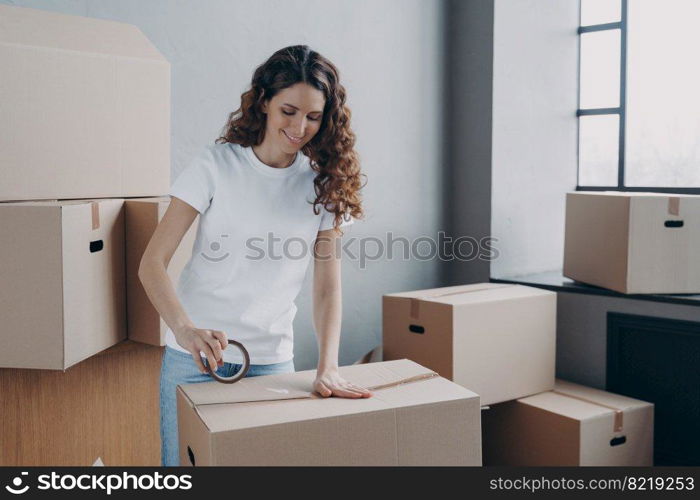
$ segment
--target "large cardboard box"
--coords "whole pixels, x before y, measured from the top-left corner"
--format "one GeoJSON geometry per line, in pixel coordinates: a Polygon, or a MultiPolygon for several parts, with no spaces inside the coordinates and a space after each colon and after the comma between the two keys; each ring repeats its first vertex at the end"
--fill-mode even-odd
{"type": "Polygon", "coordinates": [[[0,466],[84,466],[95,465],[122,466],[160,466],[161,460],[159,421],[159,379],[163,349],[126,340],[63,371],[10,369],[0,369],[0,392],[4,401],[0,408],[0,466]]]}
{"type": "MultiPolygon", "coordinates": [[[[170,197],[157,197],[125,200],[126,234],[126,285],[127,307],[127,336],[132,340],[158,346],[165,346],[165,334],[167,326],[151,303],[138,276],[139,265],[144,252],[155,230],[170,204],[170,197]]],[[[175,287],[181,273],[191,256],[199,221],[198,217],[183,238],[168,264],[167,273],[175,287]]]]}
{"type": "Polygon", "coordinates": [[[2,140],[0,151],[0,200],[59,199],[146,196],[161,195],[168,192],[170,176],[170,65],[137,27],[128,24],[54,13],[40,10],[0,5],[0,136],[2,140]]]}
{"type": "Polygon", "coordinates": [[[124,269],[124,219],[122,199],[102,199],[98,200],[46,201],[0,203],[0,281],[0,368],[35,368],[63,370],[94,354],[107,348],[126,338],[125,286],[124,269]]]}
{"type": "Polygon", "coordinates": [[[646,402],[557,379],[555,390],[493,406],[482,413],[485,465],[543,466],[653,466],[653,404],[646,402]]]}
{"type": "Polygon", "coordinates": [[[436,371],[441,375],[479,394],[483,406],[549,390],[554,386],[555,366],[556,294],[545,290],[517,285],[483,283],[384,295],[383,300],[383,360],[407,358],[436,371]]]}
{"type": "Polygon", "coordinates": [[[324,398],[311,393],[315,370],[287,374],[248,378],[231,385],[216,382],[182,385],[177,387],[177,405],[181,465],[305,465],[326,466],[453,465],[481,465],[479,396],[441,377],[408,359],[340,367],[341,376],[354,383],[373,389],[373,397],[360,399],[324,398]]]}
{"type": "Polygon", "coordinates": [[[700,196],[673,194],[605,192],[575,192],[567,194],[564,264],[563,275],[572,279],[625,293],[700,293],[700,260],[697,253],[700,246],[700,196]]]}

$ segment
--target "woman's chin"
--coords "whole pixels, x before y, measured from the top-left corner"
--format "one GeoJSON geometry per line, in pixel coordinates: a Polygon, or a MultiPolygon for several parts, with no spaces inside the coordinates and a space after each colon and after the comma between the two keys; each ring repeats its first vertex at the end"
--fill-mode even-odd
{"type": "Polygon", "coordinates": [[[285,142],[287,143],[283,144],[281,149],[286,153],[291,154],[296,154],[297,151],[301,148],[302,144],[296,145],[289,142],[285,142]]]}

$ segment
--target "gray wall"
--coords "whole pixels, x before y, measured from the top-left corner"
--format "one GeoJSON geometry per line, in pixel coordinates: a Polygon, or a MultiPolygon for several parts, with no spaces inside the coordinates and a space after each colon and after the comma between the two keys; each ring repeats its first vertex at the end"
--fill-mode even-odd
{"type": "Polygon", "coordinates": [[[504,277],[558,269],[562,267],[565,192],[575,188],[577,167],[577,140],[578,44],[579,0],[495,0],[494,24],[492,183],[492,235],[499,240],[500,257],[491,264],[491,276],[504,277]]]}
{"type": "Polygon", "coordinates": [[[447,40],[446,63],[446,118],[448,199],[445,212],[445,222],[452,236],[494,237],[499,255],[491,262],[448,262],[444,267],[444,282],[448,284],[487,281],[489,277],[507,277],[561,268],[563,255],[564,204],[565,192],[576,186],[577,150],[578,34],[579,0],[448,0],[446,23],[447,40]]]}
{"type": "MultiPolygon", "coordinates": [[[[438,0],[296,0],[292,1],[250,0],[202,0],[189,2],[172,0],[0,0],[0,3],[125,22],[137,25],[172,63],[172,172],[175,177],[199,148],[215,140],[229,112],[238,107],[240,94],[245,90],[255,67],[284,45],[306,43],[332,60],[341,72],[341,79],[348,91],[358,149],[368,181],[365,193],[366,221],[357,223],[346,237],[373,236],[385,241],[387,231],[409,238],[435,234],[442,217],[442,142],[443,4],[438,0]]],[[[381,294],[439,285],[439,261],[409,261],[380,259],[360,269],[358,262],[344,262],[344,316],[340,364],[350,363],[381,342],[381,294]]],[[[295,326],[295,362],[297,370],[315,367],[317,353],[311,318],[309,276],[298,300],[299,309],[295,326]]]]}
{"type": "MultiPolygon", "coordinates": [[[[492,145],[493,31],[494,0],[448,0],[446,22],[446,49],[445,150],[447,154],[445,174],[446,183],[444,213],[445,226],[452,238],[468,237],[480,239],[491,235],[491,167],[492,145]]],[[[443,282],[447,285],[453,285],[489,281],[490,263],[484,260],[461,261],[452,259],[443,266],[443,282]]]]}

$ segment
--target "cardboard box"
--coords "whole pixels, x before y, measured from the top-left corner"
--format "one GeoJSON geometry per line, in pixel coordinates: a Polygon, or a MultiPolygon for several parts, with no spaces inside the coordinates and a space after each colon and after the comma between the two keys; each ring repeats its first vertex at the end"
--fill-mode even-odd
{"type": "Polygon", "coordinates": [[[407,358],[438,372],[442,376],[478,393],[484,406],[549,390],[554,386],[555,368],[556,293],[545,290],[517,285],[483,283],[384,295],[383,300],[383,360],[407,358]]]}
{"type": "Polygon", "coordinates": [[[0,341],[0,368],[34,368],[62,370],[125,339],[126,327],[124,261],[124,219],[122,198],[95,200],[47,201],[0,203],[0,277],[0,341]]]}
{"type": "Polygon", "coordinates": [[[485,465],[541,466],[653,466],[653,404],[646,402],[557,379],[554,391],[547,392],[494,406],[482,413],[485,465]]]}
{"type": "Polygon", "coordinates": [[[80,466],[98,465],[119,466],[161,466],[159,400],[159,379],[163,349],[126,340],[63,371],[11,369],[0,369],[0,392],[4,401],[0,408],[0,419],[2,431],[0,435],[0,466],[80,466]]]}
{"type": "Polygon", "coordinates": [[[0,151],[0,200],[66,199],[163,195],[168,192],[170,176],[170,65],[137,27],[128,24],[54,13],[41,10],[0,5],[0,135],[3,139],[0,151]]]}
{"type": "Polygon", "coordinates": [[[341,376],[354,383],[373,389],[373,397],[360,399],[324,398],[311,393],[315,370],[279,375],[247,378],[230,385],[213,382],[177,386],[177,404],[181,465],[188,465],[349,466],[428,465],[481,465],[480,426],[480,408],[478,395],[446,380],[429,370],[408,360],[340,367],[341,376]]]}
{"type": "Polygon", "coordinates": [[[567,194],[564,264],[563,275],[572,279],[625,293],[700,293],[700,260],[697,256],[700,245],[700,196],[674,194],[605,192],[576,192],[567,194]]]}
{"type": "MultiPolygon", "coordinates": [[[[165,346],[165,333],[167,326],[153,306],[144,289],[138,276],[139,265],[144,252],[156,228],[170,204],[170,197],[158,197],[125,200],[126,234],[126,285],[127,307],[127,336],[132,340],[158,346],[165,346]]],[[[181,273],[191,256],[199,221],[197,217],[185,235],[169,262],[167,270],[174,287],[176,287],[181,273]]]]}

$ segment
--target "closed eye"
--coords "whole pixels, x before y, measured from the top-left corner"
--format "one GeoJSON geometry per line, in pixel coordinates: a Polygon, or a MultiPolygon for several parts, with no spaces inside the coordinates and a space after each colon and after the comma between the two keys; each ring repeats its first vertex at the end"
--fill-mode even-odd
{"type": "MultiPolygon", "coordinates": [[[[288,112],[284,110],[283,109],[282,113],[288,116],[292,116],[296,113],[294,112],[288,112]]],[[[316,117],[313,117],[309,116],[309,119],[313,121],[318,121],[322,118],[320,116],[316,117]]]]}

